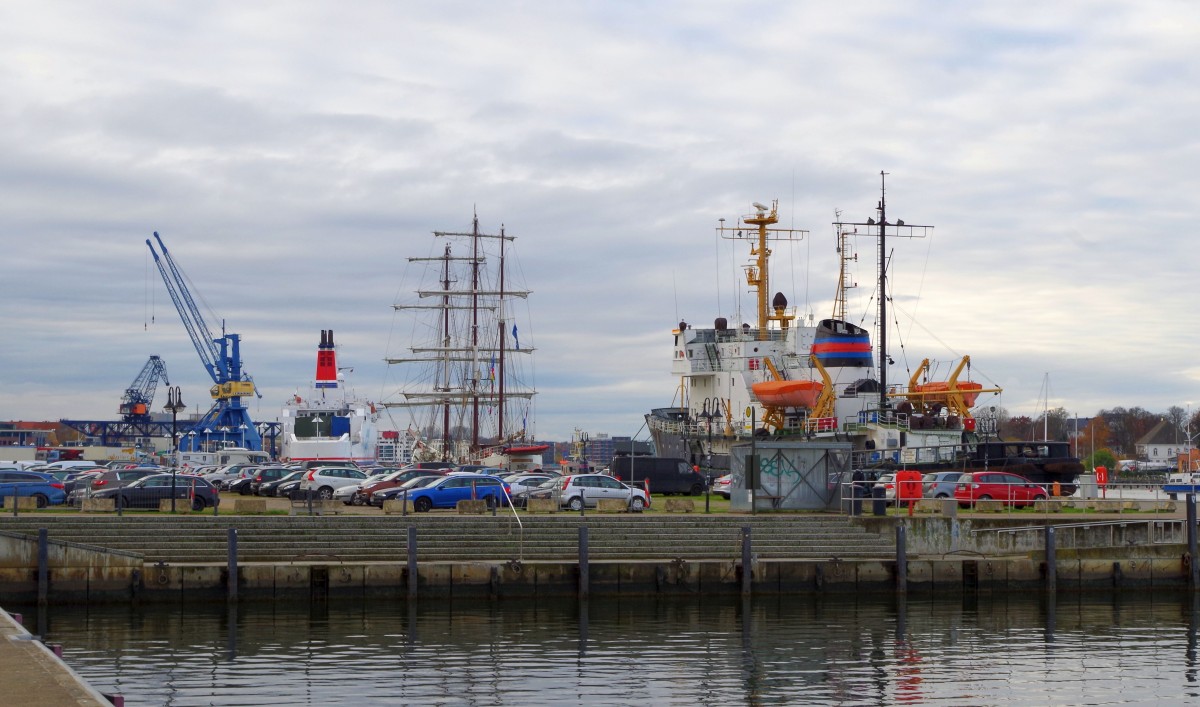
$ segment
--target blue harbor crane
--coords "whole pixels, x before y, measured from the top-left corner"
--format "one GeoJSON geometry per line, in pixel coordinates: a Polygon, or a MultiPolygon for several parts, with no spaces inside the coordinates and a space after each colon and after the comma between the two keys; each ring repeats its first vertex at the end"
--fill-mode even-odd
{"type": "Polygon", "coordinates": [[[180,434],[179,450],[185,452],[209,452],[231,446],[239,446],[254,450],[263,450],[262,436],[242,403],[242,398],[257,394],[253,380],[242,369],[239,334],[225,333],[223,322],[221,337],[213,337],[193,298],[184,276],[156,231],[153,235],[161,251],[161,258],[150,239],[146,240],[160,274],[206,371],[214,383],[210,390],[214,405],[187,433],[180,434]]]}
{"type": "Polygon", "coordinates": [[[126,390],[119,406],[119,413],[123,421],[129,423],[150,421],[150,411],[159,378],[167,385],[170,385],[164,362],[159,356],[152,355],[134,381],[126,390]]]}

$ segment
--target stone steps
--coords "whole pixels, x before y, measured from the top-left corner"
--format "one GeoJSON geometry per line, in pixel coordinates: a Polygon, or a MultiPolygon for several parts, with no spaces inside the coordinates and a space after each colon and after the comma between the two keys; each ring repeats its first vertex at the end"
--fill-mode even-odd
{"type": "Polygon", "coordinates": [[[887,557],[894,554],[894,540],[873,534],[843,518],[814,516],[764,517],[563,516],[523,518],[520,526],[510,517],[464,517],[445,515],[399,517],[357,516],[326,517],[290,516],[161,517],[155,516],[110,517],[44,516],[0,520],[0,529],[34,535],[45,526],[51,538],[143,554],[147,562],[225,562],[229,528],[237,528],[239,560],[245,562],[294,561],[320,557],[338,561],[405,561],[409,525],[417,528],[418,560],[462,561],[508,559],[570,559],[578,556],[578,527],[589,527],[589,555],[594,559],[741,559],[741,527],[751,526],[753,552],[761,558],[887,557]]]}

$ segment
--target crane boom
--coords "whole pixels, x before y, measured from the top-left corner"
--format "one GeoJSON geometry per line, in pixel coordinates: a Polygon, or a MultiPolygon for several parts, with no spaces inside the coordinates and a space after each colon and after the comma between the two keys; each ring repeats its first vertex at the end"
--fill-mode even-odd
{"type": "Polygon", "coordinates": [[[156,390],[157,382],[161,378],[164,383],[169,385],[169,381],[164,363],[159,356],[152,355],[130,386],[126,389],[119,408],[119,413],[125,422],[135,422],[149,419],[150,410],[156,390]]]}
{"type": "Polygon", "coordinates": [[[189,433],[180,439],[180,450],[211,452],[223,447],[234,446],[239,439],[242,446],[255,450],[262,450],[262,438],[241,401],[242,397],[257,393],[252,379],[242,370],[239,335],[223,332],[219,338],[212,335],[191,293],[186,280],[158,233],[154,232],[162,257],[148,238],[145,242],[153,256],[156,266],[207,373],[214,384],[209,390],[215,404],[189,433]]]}
{"type": "Polygon", "coordinates": [[[146,238],[146,243],[151,251],[154,261],[175,306],[178,311],[195,348],[214,383],[220,383],[221,371],[218,363],[220,352],[186,284],[186,280],[178,268],[158,233],[154,231],[153,236],[157,240],[162,253],[161,260],[150,240],[146,238]]]}

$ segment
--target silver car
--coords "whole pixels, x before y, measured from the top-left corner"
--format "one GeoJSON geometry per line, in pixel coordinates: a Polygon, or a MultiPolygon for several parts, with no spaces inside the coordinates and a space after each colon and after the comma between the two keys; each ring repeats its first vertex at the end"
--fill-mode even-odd
{"type": "Polygon", "coordinates": [[[922,497],[942,499],[954,497],[954,491],[962,472],[955,471],[927,473],[922,477],[922,497]]]}
{"type": "Polygon", "coordinates": [[[600,499],[619,499],[627,502],[630,510],[641,512],[650,505],[646,492],[639,488],[629,486],[611,476],[600,474],[562,476],[554,487],[555,496],[558,500],[559,505],[577,511],[585,507],[596,507],[600,499]]]}
{"type": "Polygon", "coordinates": [[[367,478],[367,474],[356,467],[332,467],[328,466],[311,469],[305,474],[300,486],[302,492],[312,490],[313,496],[323,499],[331,499],[336,490],[345,486],[357,485],[367,478]]]}

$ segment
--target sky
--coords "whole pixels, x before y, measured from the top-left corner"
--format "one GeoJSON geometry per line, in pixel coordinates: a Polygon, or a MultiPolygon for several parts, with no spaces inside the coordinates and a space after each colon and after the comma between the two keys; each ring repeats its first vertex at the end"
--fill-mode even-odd
{"type": "MultiPolygon", "coordinates": [[[[892,380],[905,379],[925,356],[942,363],[970,354],[972,378],[1005,390],[983,401],[1019,416],[1058,406],[1084,417],[1119,405],[1157,411],[1200,404],[1200,329],[1195,325],[1198,240],[1189,225],[1199,189],[1197,131],[1200,121],[1200,5],[1169,0],[975,3],[939,2],[330,2],[82,3],[17,0],[0,5],[0,317],[0,420],[115,419],[119,399],[151,355],[161,356],[186,402],[197,408],[211,384],[153,265],[144,240],[157,230],[215,317],[208,325],[241,334],[243,360],[264,396],[249,403],[255,420],[274,420],[285,397],[311,381],[320,329],[332,330],[357,392],[384,401],[399,387],[383,359],[401,352],[410,327],[392,307],[418,287],[406,258],[429,254],[433,231],[505,227],[531,294],[522,344],[535,346],[536,435],[566,441],[575,430],[648,439],[642,415],[673,400],[672,330],[681,319],[707,327],[717,315],[748,320],[752,305],[738,274],[749,251],[716,238],[714,227],[778,198],[781,225],[809,231],[801,242],[778,247],[772,285],[805,315],[830,316],[839,264],[831,221],[873,217],[885,171],[889,217],[935,227],[924,238],[889,240],[892,380]]],[[[855,238],[848,319],[874,326],[875,244],[855,238]]]]}

